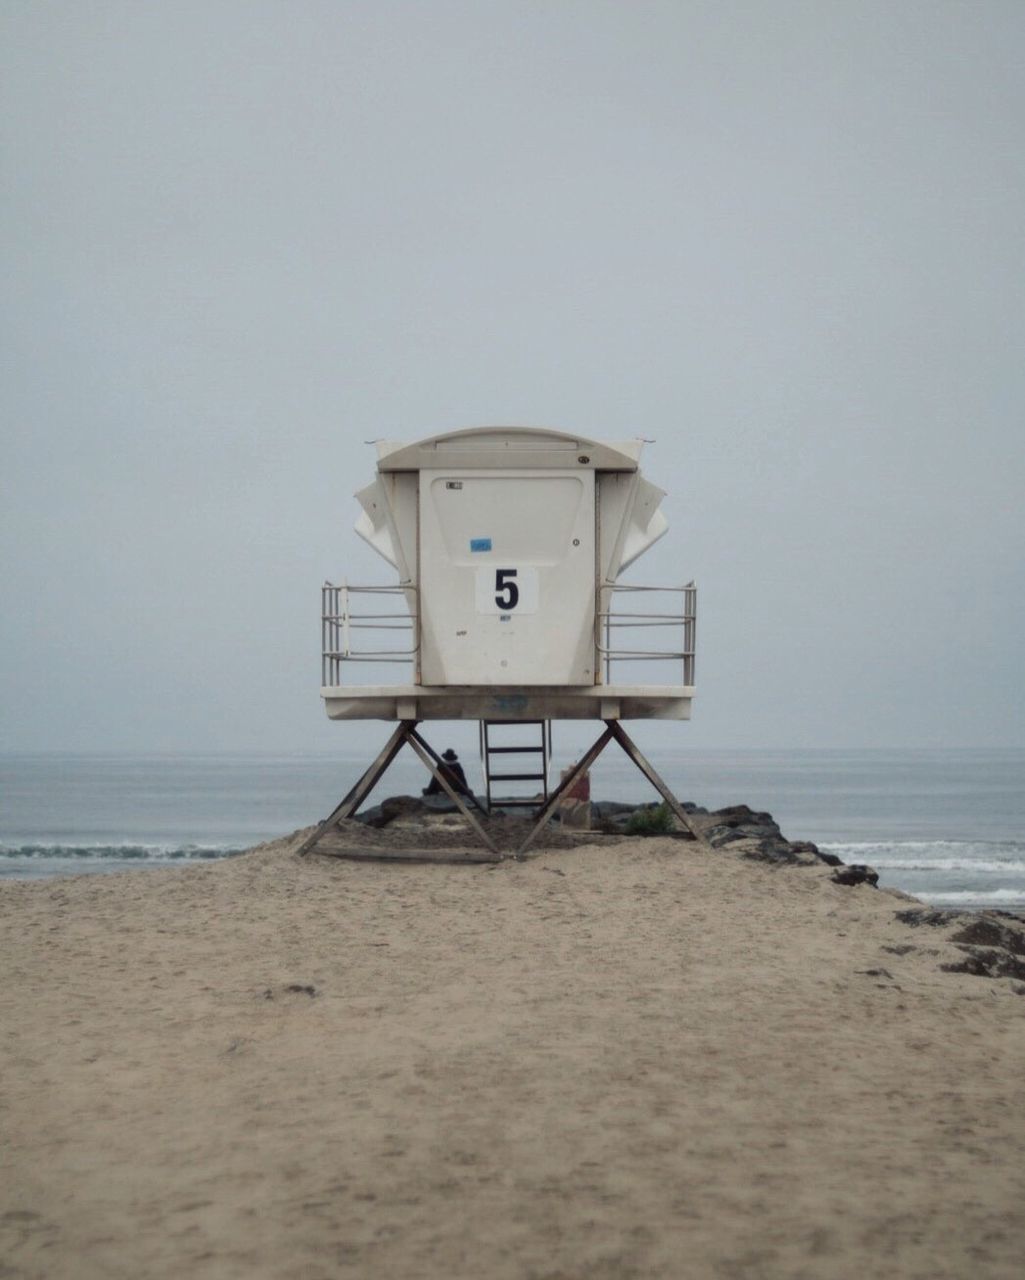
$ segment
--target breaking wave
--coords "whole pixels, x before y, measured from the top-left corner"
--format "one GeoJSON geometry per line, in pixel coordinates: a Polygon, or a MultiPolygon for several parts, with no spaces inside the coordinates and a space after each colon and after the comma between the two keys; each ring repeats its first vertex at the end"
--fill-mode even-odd
{"type": "Polygon", "coordinates": [[[185,844],[53,844],[31,843],[18,845],[0,843],[0,858],[13,859],[73,859],[141,862],[150,861],[211,860],[242,852],[239,846],[185,844]]]}
{"type": "Polygon", "coordinates": [[[919,896],[933,905],[950,905],[969,904],[977,906],[985,905],[1004,906],[1025,906],[1025,889],[1000,888],[988,891],[961,890],[957,891],[920,891],[919,896]]]}

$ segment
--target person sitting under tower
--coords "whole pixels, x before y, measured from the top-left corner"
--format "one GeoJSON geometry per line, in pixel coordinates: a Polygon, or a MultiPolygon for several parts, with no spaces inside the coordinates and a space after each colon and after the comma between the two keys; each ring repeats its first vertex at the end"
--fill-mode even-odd
{"type": "MultiPolygon", "coordinates": [[[[440,769],[449,785],[457,794],[471,794],[463,769],[454,750],[450,748],[444,751],[440,769]]],[[[432,776],[430,783],[423,791],[423,795],[427,796],[444,794],[444,789],[436,776],[432,776]]]]}

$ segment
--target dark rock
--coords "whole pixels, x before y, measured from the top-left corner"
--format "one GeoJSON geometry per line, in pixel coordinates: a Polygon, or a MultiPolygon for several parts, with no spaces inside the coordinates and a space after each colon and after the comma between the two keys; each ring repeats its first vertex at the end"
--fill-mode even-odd
{"type": "Polygon", "coordinates": [[[592,805],[592,814],[601,819],[613,818],[622,815],[631,815],[636,811],[637,805],[613,801],[594,801],[592,805]]]}
{"type": "Polygon", "coordinates": [[[701,828],[701,836],[712,848],[725,848],[743,841],[749,846],[741,851],[743,858],[781,865],[813,865],[822,858],[817,846],[807,841],[787,841],[771,814],[752,810],[747,805],[735,805],[714,811],[708,815],[710,822],[701,828]]]}
{"type": "Polygon", "coordinates": [[[839,867],[845,865],[838,855],[823,851],[814,843],[810,841],[790,841],[791,847],[798,854],[810,854],[817,861],[833,867],[839,867]]]}
{"type": "MultiPolygon", "coordinates": [[[[656,801],[641,805],[614,801],[592,801],[592,820],[596,829],[617,834],[622,833],[632,817],[637,813],[641,813],[657,809],[662,802],[656,801]]],[[[680,806],[686,814],[702,813],[707,812],[688,801],[683,801],[680,806]]]]}
{"type": "Polygon", "coordinates": [[[959,944],[959,949],[965,953],[965,958],[962,962],[945,964],[940,967],[946,972],[960,972],[988,978],[1012,978],[1025,981],[1025,961],[1000,948],[987,948],[959,944]]]}
{"type": "Polygon", "coordinates": [[[776,823],[760,824],[752,822],[739,824],[731,828],[736,834],[751,838],[757,838],[774,837],[782,839],[782,833],[776,823]]]}
{"type": "Polygon", "coordinates": [[[712,847],[719,848],[744,840],[774,838],[783,839],[777,827],[760,827],[747,824],[735,826],[728,826],[720,824],[716,824],[703,830],[704,838],[712,847]]]}
{"type": "Polygon", "coordinates": [[[438,796],[422,797],[403,795],[386,798],[378,805],[369,808],[356,816],[356,820],[369,827],[382,828],[398,818],[424,818],[428,816],[457,812],[457,807],[449,797],[443,793],[438,796]]]}
{"type": "Polygon", "coordinates": [[[1025,981],[1025,926],[1019,925],[1014,917],[989,913],[978,915],[962,911],[955,919],[961,927],[950,939],[966,957],[960,962],[944,964],[942,968],[949,972],[961,972],[989,978],[1011,978],[1025,981]]]}
{"type": "MultiPolygon", "coordinates": [[[[965,955],[961,961],[941,964],[942,971],[991,978],[1008,978],[1025,981],[1025,923],[1005,913],[989,912],[982,914],[968,911],[916,908],[896,912],[897,919],[910,926],[939,928],[958,926],[948,939],[965,955]]],[[[1012,987],[1017,993],[1025,988],[1012,987]]],[[[896,953],[898,948],[888,948],[896,953]]]]}
{"type": "Polygon", "coordinates": [[[724,825],[748,824],[758,826],[768,826],[778,830],[778,826],[770,813],[753,811],[746,804],[727,807],[714,811],[711,816],[715,817],[724,825]]]}
{"type": "MultiPolygon", "coordinates": [[[[318,994],[315,986],[308,984],[293,983],[285,985],[281,988],[285,993],[292,994],[303,994],[313,998],[318,994]]],[[[269,988],[263,992],[263,998],[269,1000],[274,1000],[274,990],[269,988]]]]}
{"type": "Polygon", "coordinates": [[[399,818],[418,817],[423,817],[430,811],[422,799],[410,796],[397,796],[387,798],[381,802],[380,809],[381,815],[380,822],[372,825],[384,826],[399,818]]]}
{"type": "Polygon", "coordinates": [[[736,805],[715,811],[708,815],[712,821],[702,831],[705,841],[714,848],[721,848],[740,840],[776,838],[783,839],[780,829],[771,814],[753,811],[747,805],[736,805]]]}
{"type": "Polygon", "coordinates": [[[737,805],[714,811],[709,815],[714,821],[713,825],[750,831],[779,833],[780,829],[770,813],[753,811],[747,805],[737,805]]]}
{"type": "Polygon", "coordinates": [[[856,864],[835,869],[831,880],[838,885],[852,886],[863,884],[867,884],[873,887],[877,885],[879,877],[878,872],[866,865],[856,864]]]}
{"type": "Polygon", "coordinates": [[[703,833],[706,843],[716,848],[722,847],[730,843],[742,840],[747,838],[745,834],[736,832],[733,828],[720,825],[714,825],[704,829],[703,833]]]}
{"type": "MultiPolygon", "coordinates": [[[[380,819],[375,822],[367,818],[368,825],[384,826],[398,818],[424,818],[435,815],[458,813],[458,807],[448,795],[443,793],[427,796],[398,796],[384,799],[379,807],[380,819]]],[[[462,801],[467,807],[473,809],[473,800],[467,795],[462,801]]],[[[493,812],[497,814],[501,800],[496,800],[492,803],[495,807],[493,812]]]]}
{"type": "Polygon", "coordinates": [[[794,865],[807,864],[810,860],[808,856],[795,849],[791,844],[782,838],[770,838],[761,840],[755,848],[744,850],[742,856],[746,859],[774,863],[778,865],[794,865]]]}
{"type": "Polygon", "coordinates": [[[896,919],[912,927],[943,927],[953,923],[967,913],[962,911],[915,908],[896,912],[896,919]]]}
{"type": "Polygon", "coordinates": [[[1025,927],[1016,927],[1004,923],[989,916],[981,916],[972,920],[950,938],[955,944],[965,944],[984,947],[999,948],[1013,955],[1025,956],[1025,927]]]}

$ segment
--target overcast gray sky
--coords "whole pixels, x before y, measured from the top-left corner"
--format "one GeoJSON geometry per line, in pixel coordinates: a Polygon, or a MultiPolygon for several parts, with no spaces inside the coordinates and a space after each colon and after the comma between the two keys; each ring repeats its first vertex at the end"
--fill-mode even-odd
{"type": "Polygon", "coordinates": [[[877,0],[426,2],[3,3],[0,39],[3,147],[3,748],[11,749],[343,748],[383,737],[383,727],[329,725],[319,702],[319,585],[326,576],[385,581],[389,571],[353,535],[354,491],[373,477],[375,437],[405,439],[490,422],[556,426],[600,438],[650,437],[644,471],[666,490],[670,534],[629,572],[631,582],[699,580],[698,698],[690,725],[650,726],[638,738],[697,746],[1023,745],[1025,373],[1025,6],[1018,0],[877,0]]]}

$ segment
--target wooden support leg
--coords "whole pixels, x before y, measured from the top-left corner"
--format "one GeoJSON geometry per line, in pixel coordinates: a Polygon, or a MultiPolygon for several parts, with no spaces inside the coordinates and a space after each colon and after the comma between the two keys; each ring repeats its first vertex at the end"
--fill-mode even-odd
{"type": "Polygon", "coordinates": [[[694,838],[700,842],[700,837],[689,816],[653,767],[629,736],[618,721],[606,721],[609,730],[624,751],[660,794],[675,815],[694,838]]]}
{"type": "Polygon", "coordinates": [[[352,816],[377,784],[411,734],[415,732],[417,720],[400,722],[380,753],[358,781],[330,815],[303,844],[298,851],[299,856],[303,856],[311,850],[324,834],[340,820],[352,816]]]}
{"type": "Polygon", "coordinates": [[[522,857],[527,849],[550,818],[563,794],[573,786],[599,756],[614,735],[610,722],[606,722],[608,726],[605,731],[580,760],[569,775],[562,780],[541,810],[534,825],[515,853],[517,857],[522,857]]]}

